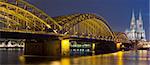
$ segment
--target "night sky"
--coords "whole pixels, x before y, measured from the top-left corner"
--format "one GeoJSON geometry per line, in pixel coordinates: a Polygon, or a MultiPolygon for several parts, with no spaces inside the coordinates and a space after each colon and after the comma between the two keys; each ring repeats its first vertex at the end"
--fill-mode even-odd
{"type": "Polygon", "coordinates": [[[138,18],[138,14],[140,10],[141,12],[143,17],[144,27],[145,31],[146,29],[146,37],[149,41],[150,39],[150,25],[149,21],[150,17],[149,10],[149,4],[150,4],[149,0],[26,0],[28,1],[32,4],[36,6],[38,8],[42,10],[48,14],[48,15],[52,17],[64,15],[76,13],[96,13],[98,15],[102,16],[109,24],[113,31],[122,32],[123,32],[128,28],[129,28],[131,16],[132,10],[134,10],[136,18],[138,18]]]}

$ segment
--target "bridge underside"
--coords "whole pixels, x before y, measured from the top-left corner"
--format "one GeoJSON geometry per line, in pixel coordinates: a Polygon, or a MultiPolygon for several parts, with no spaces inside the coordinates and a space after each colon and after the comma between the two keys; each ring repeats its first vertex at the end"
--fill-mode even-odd
{"type": "Polygon", "coordinates": [[[27,33],[13,32],[9,32],[1,31],[0,34],[0,38],[5,38],[18,39],[53,39],[51,38],[55,39],[56,38],[57,40],[58,36],[57,35],[51,34],[37,34],[27,33]]]}
{"type": "Polygon", "coordinates": [[[79,55],[87,55],[100,54],[109,53],[117,51],[116,45],[113,41],[99,40],[82,39],[73,39],[69,38],[71,39],[65,39],[61,40],[57,39],[53,40],[55,39],[51,40],[35,40],[37,41],[30,40],[26,40],[25,49],[25,54],[28,55],[40,55],[44,56],[42,55],[47,56],[68,56],[72,55],[71,56],[77,55],[81,56],[79,55]]]}

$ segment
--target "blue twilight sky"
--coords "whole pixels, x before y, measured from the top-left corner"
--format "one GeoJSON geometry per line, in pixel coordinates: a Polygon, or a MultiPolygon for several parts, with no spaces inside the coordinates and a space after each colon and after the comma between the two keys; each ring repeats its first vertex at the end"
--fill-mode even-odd
{"type": "Polygon", "coordinates": [[[113,31],[124,32],[125,30],[125,29],[129,28],[131,16],[132,10],[134,10],[136,18],[138,18],[138,14],[140,10],[141,12],[143,17],[144,27],[145,31],[146,29],[146,37],[149,41],[150,39],[150,22],[150,16],[149,11],[150,1],[148,0],[26,0],[28,1],[32,4],[36,6],[38,8],[44,11],[49,15],[52,17],[63,15],[71,14],[76,13],[95,13],[103,17],[108,22],[111,27],[113,31]]]}

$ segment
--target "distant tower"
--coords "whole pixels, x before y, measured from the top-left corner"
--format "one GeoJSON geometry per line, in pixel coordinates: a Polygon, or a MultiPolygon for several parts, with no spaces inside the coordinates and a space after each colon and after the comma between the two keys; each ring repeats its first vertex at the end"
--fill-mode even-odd
{"type": "Polygon", "coordinates": [[[132,15],[130,26],[130,30],[135,30],[136,26],[135,19],[134,11],[133,10],[132,15]]]}
{"type": "Polygon", "coordinates": [[[126,30],[126,32],[125,32],[127,35],[130,41],[131,40],[136,40],[136,25],[135,18],[134,11],[132,11],[132,16],[130,26],[130,30],[126,30]]]}
{"type": "Polygon", "coordinates": [[[143,27],[143,22],[141,12],[139,13],[139,17],[136,21],[135,18],[134,12],[133,10],[132,15],[130,26],[130,29],[126,30],[125,32],[127,35],[130,41],[131,40],[135,40],[146,41],[145,32],[144,28],[143,27]]]}
{"type": "Polygon", "coordinates": [[[145,31],[143,27],[143,22],[141,12],[139,14],[139,19],[137,21],[137,39],[139,40],[146,41],[145,32],[145,31]]]}

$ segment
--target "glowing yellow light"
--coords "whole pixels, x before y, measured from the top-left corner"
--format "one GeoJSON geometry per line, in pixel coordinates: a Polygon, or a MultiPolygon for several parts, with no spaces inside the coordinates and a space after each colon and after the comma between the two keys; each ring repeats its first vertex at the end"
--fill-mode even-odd
{"type": "Polygon", "coordinates": [[[95,43],[92,44],[92,48],[94,51],[95,47],[95,43]]]}
{"type": "Polygon", "coordinates": [[[69,39],[64,39],[66,40],[62,40],[61,43],[61,52],[63,56],[69,56],[70,54],[70,46],[69,39]]]}
{"type": "Polygon", "coordinates": [[[19,59],[22,64],[26,63],[25,62],[25,57],[23,56],[19,56],[19,59]]]}
{"type": "Polygon", "coordinates": [[[124,52],[120,51],[117,53],[118,59],[118,65],[123,65],[123,53],[124,52]]]}
{"type": "Polygon", "coordinates": [[[118,50],[120,49],[120,47],[121,43],[117,43],[116,45],[118,50]]]}
{"type": "Polygon", "coordinates": [[[61,59],[61,65],[70,65],[70,59],[68,58],[65,58],[61,59]]]}
{"type": "Polygon", "coordinates": [[[95,47],[95,43],[93,43],[92,46],[92,53],[95,54],[95,50],[94,52],[95,47]]]}
{"type": "MultiPolygon", "coordinates": [[[[54,61],[49,64],[51,65],[61,65],[59,61],[54,61]]],[[[44,64],[43,63],[43,65],[44,65],[44,64]]]]}

